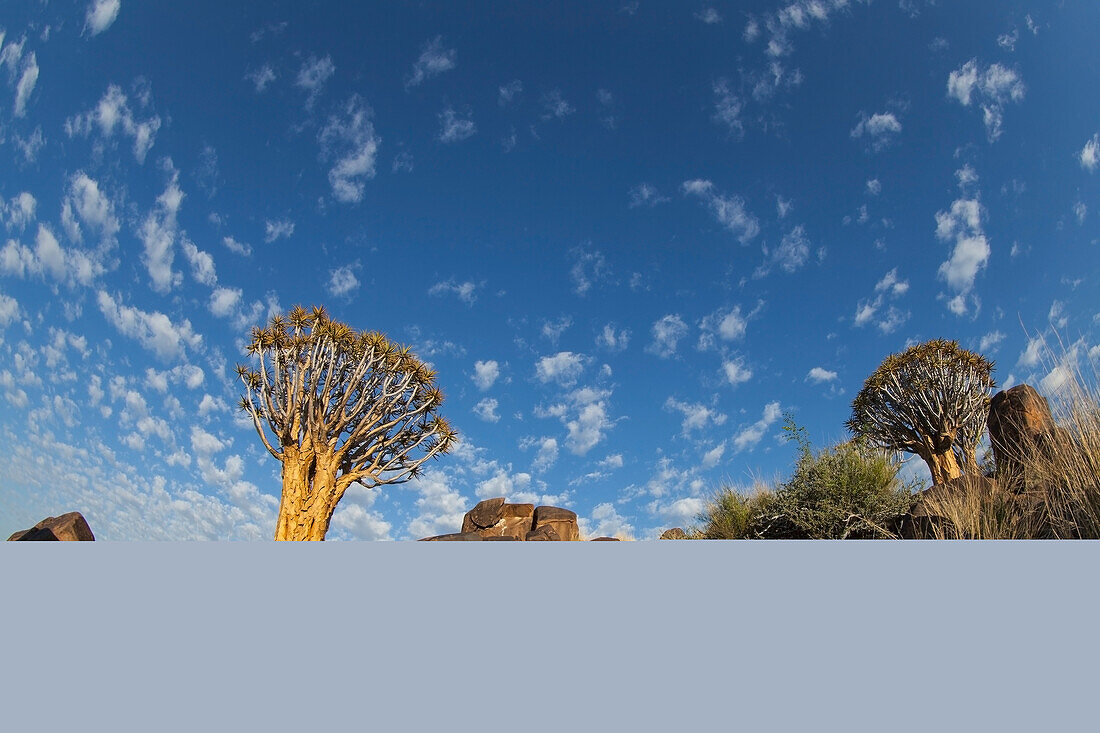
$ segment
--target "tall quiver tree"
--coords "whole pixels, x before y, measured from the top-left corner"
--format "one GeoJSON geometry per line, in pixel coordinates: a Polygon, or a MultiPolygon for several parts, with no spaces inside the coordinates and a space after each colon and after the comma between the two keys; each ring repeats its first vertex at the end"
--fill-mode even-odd
{"type": "Polygon", "coordinates": [[[396,346],[378,332],[359,332],[329,317],[322,306],[308,311],[298,305],[287,314],[273,316],[267,328],[254,328],[246,351],[254,366],[237,365],[237,373],[247,389],[238,406],[251,416],[255,428],[269,453],[282,463],[282,495],[275,534],[275,540],[324,540],[333,513],[348,487],[356,482],[368,488],[404,482],[416,477],[424,461],[449,451],[458,436],[436,411],[445,399],[434,383],[436,375],[405,347],[396,346]]]}
{"type": "Polygon", "coordinates": [[[976,447],[983,431],[994,384],[991,374],[994,364],[979,355],[963,349],[955,341],[933,340],[912,347],[901,353],[889,355],[867,380],[852,404],[852,418],[845,424],[854,435],[864,437],[880,448],[917,454],[928,466],[935,485],[964,474],[980,473],[975,455],[976,447]]]}

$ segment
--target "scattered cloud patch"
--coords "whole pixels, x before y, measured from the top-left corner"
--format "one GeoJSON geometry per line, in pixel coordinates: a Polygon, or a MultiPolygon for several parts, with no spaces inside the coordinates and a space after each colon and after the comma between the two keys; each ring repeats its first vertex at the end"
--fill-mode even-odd
{"type": "Polygon", "coordinates": [[[734,94],[727,79],[722,78],[715,81],[712,87],[714,98],[714,121],[725,127],[734,138],[741,139],[744,135],[744,125],[741,119],[743,108],[743,103],[740,97],[734,94]]]}
{"type": "Polygon", "coordinates": [[[280,220],[265,220],[265,242],[269,244],[279,239],[285,238],[289,238],[293,235],[295,228],[295,223],[291,220],[285,218],[280,220]]]}
{"type": "Polygon", "coordinates": [[[808,373],[805,380],[818,384],[832,382],[838,379],[838,375],[836,371],[832,371],[821,367],[813,367],[808,373]]]}
{"type": "Polygon", "coordinates": [[[496,411],[499,405],[498,401],[493,398],[486,398],[479,401],[473,409],[474,415],[485,422],[494,423],[498,422],[500,418],[496,411]]]}
{"type": "Polygon", "coordinates": [[[564,98],[560,90],[555,89],[544,94],[541,99],[541,103],[544,110],[543,120],[556,119],[562,119],[576,111],[574,107],[564,98]]]}
{"type": "Polygon", "coordinates": [[[576,383],[584,369],[586,361],[585,355],[567,351],[563,351],[551,356],[542,357],[536,364],[536,376],[543,384],[552,382],[564,387],[568,387],[576,383]]]}
{"type": "Polygon", "coordinates": [[[734,452],[739,453],[745,450],[751,450],[760,442],[768,428],[777,422],[781,415],[780,402],[770,402],[765,406],[761,418],[755,422],[743,428],[733,439],[734,452]]]}
{"type": "MultiPolygon", "coordinates": [[[[154,114],[142,119],[137,118],[127,96],[118,85],[111,84],[94,109],[66,119],[64,129],[70,138],[78,136],[87,137],[96,129],[104,140],[110,140],[117,131],[132,139],[133,153],[139,164],[143,164],[148,153],[154,144],[156,135],[161,125],[161,118],[154,114]]],[[[137,98],[142,109],[150,105],[147,83],[139,79],[135,85],[138,89],[137,98]]]]}
{"type": "Polygon", "coordinates": [[[159,312],[148,312],[126,305],[105,291],[100,290],[97,294],[97,305],[108,322],[122,334],[137,341],[144,348],[150,351],[164,362],[177,361],[184,358],[187,349],[195,350],[201,345],[202,337],[194,331],[189,320],[174,323],[168,316],[159,312]]]}
{"type": "Polygon", "coordinates": [[[570,277],[573,283],[575,295],[583,296],[589,292],[595,283],[608,279],[610,275],[610,269],[602,252],[581,247],[573,247],[568,254],[573,261],[573,265],[570,271],[570,277]]]}
{"type": "Polygon", "coordinates": [[[609,351],[614,352],[620,352],[626,349],[629,343],[631,332],[626,329],[617,330],[613,322],[605,325],[600,333],[596,336],[596,345],[609,351]]]}
{"type": "Polygon", "coordinates": [[[471,118],[460,118],[452,107],[447,106],[439,115],[441,125],[438,140],[444,143],[454,143],[467,139],[476,133],[476,125],[471,118]]]}
{"type": "Polygon", "coordinates": [[[494,360],[479,361],[475,362],[473,380],[478,389],[482,391],[486,391],[492,387],[500,375],[500,370],[498,362],[494,360]]]}
{"type": "Polygon", "coordinates": [[[694,17],[695,17],[704,23],[710,25],[719,23],[722,21],[722,17],[716,9],[712,7],[706,7],[694,13],[694,17]]]}
{"type": "Polygon", "coordinates": [[[516,79],[498,87],[498,104],[503,107],[509,105],[523,90],[523,85],[521,80],[516,79]]]}
{"type": "Polygon", "coordinates": [[[477,295],[477,285],[469,280],[458,284],[453,278],[448,280],[437,283],[428,290],[428,294],[435,297],[442,297],[448,295],[454,295],[460,300],[468,305],[472,305],[476,301],[477,295]]]}
{"type": "Polygon", "coordinates": [[[246,74],[245,79],[251,81],[257,94],[264,92],[268,87],[277,77],[272,67],[268,64],[264,64],[263,66],[246,74]]]}
{"type": "Polygon", "coordinates": [[[359,288],[360,282],[354,273],[355,265],[346,265],[329,270],[329,278],[326,284],[326,290],[332,297],[339,298],[347,298],[359,288]]]}
{"type": "Polygon", "coordinates": [[[659,204],[667,202],[668,198],[660,195],[659,191],[653,186],[647,183],[641,183],[630,190],[629,195],[629,208],[649,207],[653,207],[659,204]]]}
{"type": "Polygon", "coordinates": [[[1003,130],[1003,114],[1005,106],[1010,102],[1020,103],[1026,94],[1026,87],[1016,72],[997,63],[984,67],[974,58],[950,73],[947,84],[948,96],[956,100],[965,107],[974,102],[981,108],[989,142],[993,142],[999,138],[1003,130]]]}
{"type": "Polygon", "coordinates": [[[334,64],[329,54],[322,58],[311,55],[302,65],[295,80],[295,86],[307,92],[306,109],[311,110],[327,82],[335,72],[334,64]]]}
{"type": "Polygon", "coordinates": [[[425,44],[420,55],[414,64],[411,74],[406,80],[405,85],[407,89],[416,86],[429,79],[455,68],[458,54],[454,48],[444,48],[442,36],[437,36],[425,44]]]}
{"type": "Polygon", "coordinates": [[[760,232],[759,221],[748,210],[744,199],[736,195],[726,196],[716,191],[714,184],[708,180],[686,180],[682,185],[683,194],[699,197],[711,211],[719,223],[736,236],[742,244],[746,244],[760,232]]]}
{"type": "Polygon", "coordinates": [[[1095,171],[1100,163],[1100,133],[1094,133],[1091,139],[1086,142],[1082,149],[1078,154],[1078,159],[1081,167],[1091,173],[1095,171]]]}
{"type": "Polygon", "coordinates": [[[746,382],[752,379],[753,375],[752,370],[745,365],[743,358],[737,358],[724,361],[722,371],[730,385],[735,386],[746,382]]]}
{"type": "Polygon", "coordinates": [[[967,299],[973,288],[978,273],[986,266],[992,251],[983,229],[982,220],[984,210],[977,197],[969,198],[964,196],[954,201],[949,211],[941,211],[936,214],[936,237],[943,242],[954,242],[954,247],[950,258],[939,266],[938,275],[956,293],[948,302],[948,308],[957,315],[964,315],[968,312],[967,299]]]}
{"type": "Polygon", "coordinates": [[[877,152],[886,148],[894,141],[902,129],[901,123],[892,112],[876,113],[869,116],[861,112],[859,121],[850,132],[851,139],[861,139],[866,137],[871,148],[877,152]]]}
{"type": "Polygon", "coordinates": [[[86,9],[84,29],[93,37],[105,31],[115,22],[121,7],[120,0],[92,0],[86,9]]]}
{"type": "Polygon", "coordinates": [[[695,431],[721,426],[726,422],[728,416],[700,403],[690,403],[678,401],[672,397],[668,397],[664,405],[665,410],[682,413],[683,418],[681,427],[683,436],[688,436],[695,431]]]}
{"type": "Polygon", "coordinates": [[[376,171],[376,160],[381,139],[376,133],[370,119],[371,111],[359,95],[352,95],[339,113],[331,116],[319,134],[322,160],[332,160],[333,164],[328,173],[328,177],[334,198],[343,203],[359,203],[364,197],[364,181],[374,178],[376,171]]]}
{"type": "Polygon", "coordinates": [[[670,358],[676,354],[678,342],[687,335],[688,327],[678,314],[668,314],[657,320],[652,327],[653,340],[650,345],[646,347],[646,351],[664,359],[670,358]]]}

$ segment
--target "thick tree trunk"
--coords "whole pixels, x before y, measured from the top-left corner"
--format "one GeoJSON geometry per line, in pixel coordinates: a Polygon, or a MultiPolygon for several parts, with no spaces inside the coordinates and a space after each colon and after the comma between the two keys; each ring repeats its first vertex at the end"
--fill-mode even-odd
{"type": "Polygon", "coordinates": [[[319,541],[324,539],[329,527],[331,517],[339,500],[336,490],[336,476],[323,461],[314,456],[305,456],[295,453],[284,457],[282,477],[283,487],[274,540],[281,541],[319,541]]]}
{"type": "Polygon", "coordinates": [[[941,484],[951,479],[956,478],[962,475],[958,462],[952,450],[948,450],[942,453],[932,453],[921,455],[930,469],[933,484],[941,484]]]}

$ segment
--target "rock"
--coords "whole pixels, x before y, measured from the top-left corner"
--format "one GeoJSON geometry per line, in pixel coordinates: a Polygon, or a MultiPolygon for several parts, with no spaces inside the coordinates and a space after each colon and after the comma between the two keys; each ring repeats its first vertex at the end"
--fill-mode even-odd
{"type": "Polygon", "coordinates": [[[544,525],[543,526],[526,534],[525,541],[560,541],[561,538],[551,525],[544,525]]]}
{"type": "Polygon", "coordinates": [[[476,530],[480,534],[487,539],[491,537],[511,537],[518,540],[523,540],[528,532],[534,530],[534,514],[535,508],[533,504],[511,504],[505,503],[501,508],[501,515],[497,522],[490,527],[476,530]]]}
{"type": "Polygon", "coordinates": [[[964,475],[935,485],[917,495],[909,511],[898,524],[898,534],[907,539],[960,538],[960,532],[949,516],[960,514],[966,515],[975,512],[986,512],[992,509],[995,501],[1004,496],[995,480],[979,475],[964,475]]]}
{"type": "Polygon", "coordinates": [[[461,532],[423,538],[419,541],[481,541],[485,538],[475,532],[461,532]]]}
{"type": "Polygon", "coordinates": [[[563,508],[548,506],[540,506],[535,509],[534,516],[534,530],[538,530],[544,526],[549,526],[556,532],[562,541],[574,541],[579,540],[580,536],[576,513],[563,508]]]}
{"type": "Polygon", "coordinates": [[[659,539],[664,540],[681,540],[689,538],[687,534],[681,527],[675,527],[665,531],[665,532],[660,535],[659,539]]]}
{"type": "Polygon", "coordinates": [[[598,537],[593,539],[589,541],[620,541],[620,538],[610,537],[598,537]]]}
{"type": "Polygon", "coordinates": [[[467,533],[491,527],[499,521],[502,515],[502,509],[505,504],[505,497],[490,498],[480,502],[463,517],[462,532],[467,533]]]}
{"type": "Polygon", "coordinates": [[[485,541],[522,541],[522,538],[510,535],[500,535],[498,536],[484,536],[481,538],[485,541]]]}
{"type": "Polygon", "coordinates": [[[55,517],[48,517],[29,529],[17,532],[9,537],[7,541],[94,541],[94,536],[85,518],[78,512],[71,512],[55,517]]]}
{"type": "Polygon", "coordinates": [[[1053,433],[1056,429],[1047,401],[1031,386],[1023,384],[999,392],[992,397],[987,422],[991,444],[998,473],[1007,479],[1018,477],[1038,446],[1037,441],[1040,435],[1053,433]]]}

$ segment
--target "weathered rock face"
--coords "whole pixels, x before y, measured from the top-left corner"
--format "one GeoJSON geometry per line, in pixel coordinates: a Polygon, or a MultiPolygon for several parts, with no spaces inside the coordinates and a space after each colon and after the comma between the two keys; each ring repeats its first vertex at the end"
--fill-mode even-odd
{"type": "Polygon", "coordinates": [[[675,527],[670,529],[669,529],[660,535],[659,539],[666,540],[678,540],[687,539],[687,533],[681,527],[675,527]]]}
{"type": "Polygon", "coordinates": [[[580,535],[576,513],[563,508],[547,506],[541,506],[535,509],[534,518],[534,529],[537,530],[544,526],[549,526],[558,534],[562,541],[575,541],[580,539],[580,535]]]}
{"type": "Polygon", "coordinates": [[[1044,447],[1048,449],[1063,438],[1053,420],[1047,401],[1030,385],[1022,384],[999,392],[992,398],[987,423],[996,466],[1001,475],[1007,477],[1018,476],[1026,462],[1036,451],[1044,447]]]}
{"type": "Polygon", "coordinates": [[[85,518],[78,512],[71,512],[55,517],[49,517],[43,520],[30,529],[17,532],[9,537],[7,541],[94,541],[94,536],[85,518]]]}
{"type": "Polygon", "coordinates": [[[573,541],[581,539],[576,514],[569,510],[557,507],[545,506],[536,507],[532,504],[509,504],[502,496],[480,502],[463,517],[462,532],[427,538],[423,540],[440,541],[500,540],[531,541],[573,541]]]}

